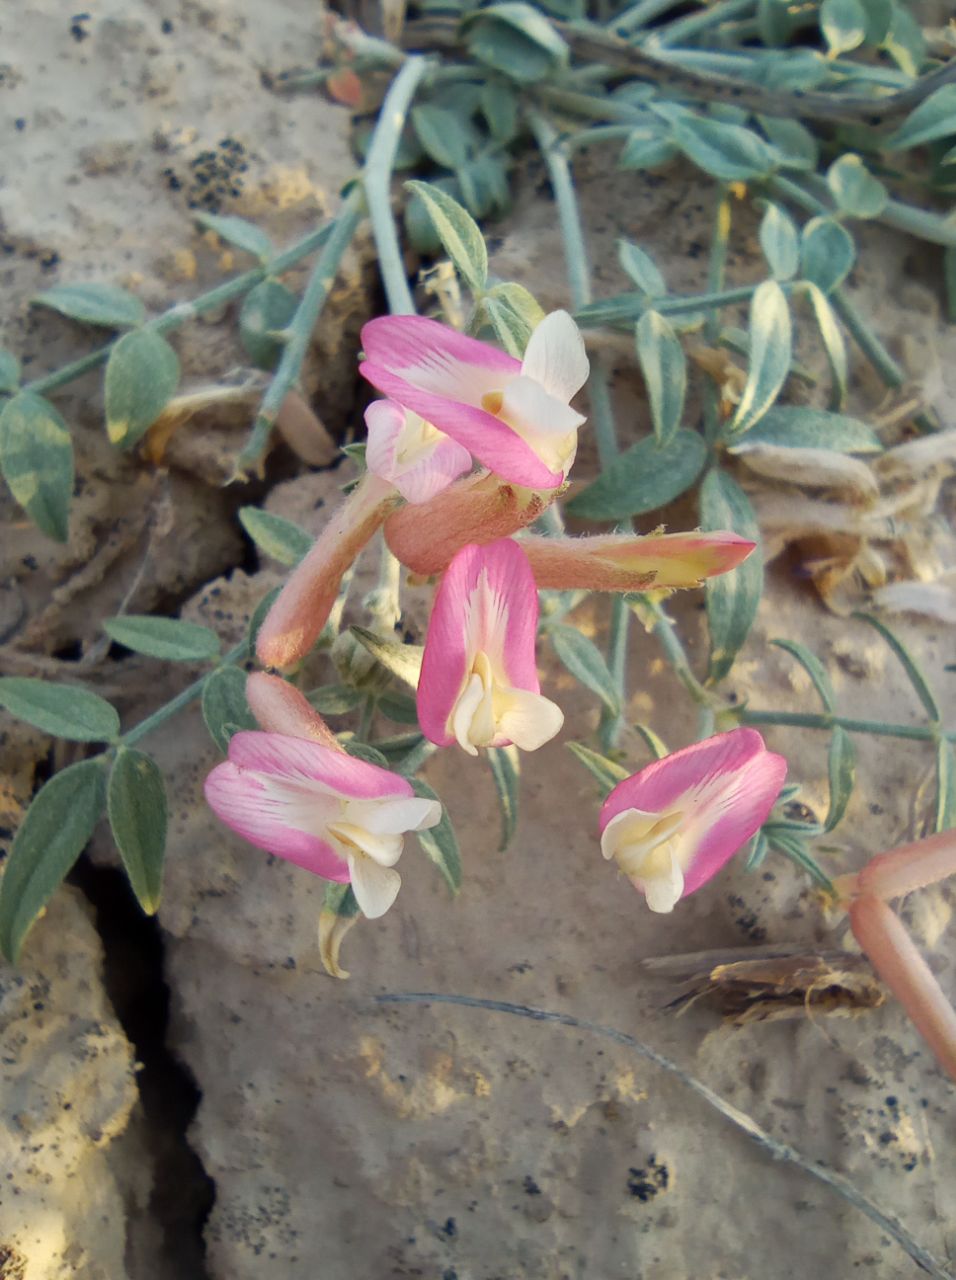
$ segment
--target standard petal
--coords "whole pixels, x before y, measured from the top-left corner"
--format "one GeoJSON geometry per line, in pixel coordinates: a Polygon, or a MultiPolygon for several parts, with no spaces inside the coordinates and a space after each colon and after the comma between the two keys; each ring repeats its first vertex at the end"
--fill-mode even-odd
{"type": "Polygon", "coordinates": [[[542,320],[531,335],[521,368],[521,373],[540,383],[548,393],[567,404],[586,382],[589,375],[589,363],[581,334],[571,316],[564,310],[552,312],[542,320]]]}
{"type": "Polygon", "coordinates": [[[552,471],[514,430],[499,418],[454,395],[440,395],[422,388],[402,374],[371,360],[360,365],[360,373],[385,395],[412,410],[454,439],[479,461],[505,480],[528,488],[553,489],[563,482],[563,473],[552,471]]]}
{"type": "Polygon", "coordinates": [[[504,705],[496,720],[503,741],[497,745],[513,744],[525,751],[536,750],[554,737],[560,730],[564,722],[564,714],[556,704],[540,694],[518,689],[509,689],[500,696],[504,705]]]}
{"type": "Polygon", "coordinates": [[[471,403],[480,404],[481,396],[490,390],[501,389],[504,381],[519,374],[522,368],[519,361],[490,345],[461,334],[448,326],[427,318],[415,316],[378,317],[366,323],[361,330],[361,345],[368,361],[403,375],[407,381],[443,396],[466,399],[462,392],[470,392],[471,403]]]}
{"type": "Polygon", "coordinates": [[[205,781],[205,793],[208,804],[222,821],[250,843],[331,881],[346,882],[349,878],[348,866],[328,841],[308,832],[289,827],[285,821],[286,814],[273,795],[258,779],[243,771],[229,761],[214,768],[205,781]]]}
{"type": "Polygon", "coordinates": [[[234,734],[229,747],[229,761],[240,770],[275,776],[281,779],[314,781],[343,796],[364,799],[413,795],[413,790],[408,780],[395,773],[342,752],[304,739],[278,734],[249,731],[234,734]]]}
{"type": "Polygon", "coordinates": [[[352,888],[361,911],[368,919],[374,919],[383,915],[394,902],[401,885],[401,877],[393,868],[382,866],[369,857],[360,854],[349,856],[348,866],[352,888]]]}

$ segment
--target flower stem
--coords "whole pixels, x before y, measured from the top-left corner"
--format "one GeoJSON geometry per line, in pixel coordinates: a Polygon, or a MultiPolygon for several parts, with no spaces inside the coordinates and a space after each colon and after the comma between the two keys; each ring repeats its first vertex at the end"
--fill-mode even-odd
{"type": "Polygon", "coordinates": [[[313,268],[298,308],[284,335],[285,343],[279,365],[263,399],[248,441],[236,461],[236,471],[239,476],[259,464],[266,449],[274,423],[288,393],[298,380],[315,326],[330,292],[343,256],[351,241],[364,213],[364,195],[362,185],[356,184],[348,194],[326,242],[313,268]]]}
{"type": "Polygon", "coordinates": [[[394,314],[415,314],[415,309],[408,283],[399,241],[391,208],[390,189],[396,153],[411,103],[420,84],[431,68],[430,60],[413,56],[406,61],[392,83],[383,102],[366,161],[363,180],[380,269],[390,312],[394,314]]]}
{"type": "Polygon", "coordinates": [[[923,741],[937,741],[941,738],[956,742],[956,732],[943,732],[934,726],[908,726],[820,713],[802,713],[744,708],[735,711],[740,723],[750,725],[777,725],[829,731],[834,727],[840,727],[849,731],[923,741]]]}

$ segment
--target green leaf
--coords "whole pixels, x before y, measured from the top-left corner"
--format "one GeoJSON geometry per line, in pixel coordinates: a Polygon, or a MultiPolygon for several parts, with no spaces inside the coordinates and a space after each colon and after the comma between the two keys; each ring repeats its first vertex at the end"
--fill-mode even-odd
{"type": "MultiPolygon", "coordinates": [[[[446,809],[443,805],[441,821],[431,829],[414,832],[428,857],[439,869],[453,893],[457,894],[461,884],[462,873],[460,853],[457,839],[446,809]]],[[[420,797],[440,801],[439,797],[429,785],[416,778],[411,778],[410,782],[416,795],[420,797]]]]}
{"type": "Polygon", "coordinates": [[[503,283],[495,286],[483,300],[483,304],[499,339],[508,353],[520,359],[523,355],[533,331],[544,317],[544,312],[531,293],[521,285],[514,283],[503,283]]]}
{"type": "Polygon", "coordinates": [[[32,924],[72,867],[88,842],[105,806],[105,782],[103,760],[80,761],[60,771],[47,782],[32,802],[16,835],[0,881],[0,951],[11,963],[16,963],[24,940],[32,924]]]}
{"type": "Polygon", "coordinates": [[[941,738],[936,745],[937,801],[935,819],[935,831],[940,832],[953,828],[956,824],[956,758],[952,744],[941,738]]]}
{"type": "Polygon", "coordinates": [[[352,626],[349,631],[369,653],[386,669],[412,688],[417,689],[424,651],[423,646],[399,643],[385,640],[370,630],[357,626],[352,626]]]}
{"type": "Polygon", "coordinates": [[[129,448],[136,444],[158,417],[176,391],[180,375],[179,361],[171,346],[160,334],[149,330],[139,330],[122,336],[113,347],[107,363],[105,377],[105,398],[107,433],[111,443],[122,448],[129,448]]]}
{"type": "Polygon", "coordinates": [[[830,894],[834,893],[832,881],[822,870],[806,848],[805,838],[797,834],[785,824],[773,823],[766,823],[763,830],[771,846],[783,854],[809,874],[812,879],[830,894]]]}
{"type": "Polygon", "coordinates": [[[5,348],[0,348],[0,393],[13,393],[18,390],[20,378],[20,363],[16,356],[5,348]]]}
{"type": "Polygon", "coordinates": [[[98,695],[85,688],[27,677],[0,677],[0,705],[17,718],[24,720],[52,736],[72,741],[95,742],[109,742],[115,740],[121,730],[119,716],[111,704],[98,695]]]}
{"type": "Polygon", "coordinates": [[[735,435],[744,433],[766,413],[775,401],[789,373],[792,354],[792,330],[789,306],[786,296],[778,283],[768,280],[759,285],[753,296],[750,315],[751,351],[747,381],[730,428],[735,435]]]}
{"type": "Polygon", "coordinates": [[[859,419],[842,414],[801,406],[775,406],[747,433],[746,442],[760,442],[790,447],[828,449],[844,453],[881,453],[884,447],[874,430],[859,419]]]}
{"type": "Polygon", "coordinates": [[[207,728],[214,741],[223,753],[227,753],[229,742],[234,733],[243,730],[257,729],[258,725],[248,705],[245,690],[247,676],[245,672],[234,666],[225,666],[212,673],[204,682],[202,697],[202,713],[207,728]]]}
{"type": "Polygon", "coordinates": [[[312,547],[315,538],[289,520],[252,506],[246,506],[239,509],[239,521],[259,550],[286,566],[291,567],[297,564],[312,547]]]}
{"type": "Polygon", "coordinates": [[[826,297],[816,284],[808,281],[805,285],[806,293],[813,309],[831,372],[832,386],[830,402],[834,409],[841,409],[847,400],[849,376],[847,348],[843,334],[834,312],[826,297]]]}
{"type": "Polygon", "coordinates": [[[688,159],[715,178],[725,182],[744,181],[769,175],[779,162],[775,151],[753,131],[743,127],[689,114],[676,119],[673,128],[673,140],[688,159]]]}
{"type": "Polygon", "coordinates": [[[486,753],[496,788],[502,820],[501,835],[498,852],[506,852],[517,826],[519,806],[520,761],[517,748],[510,746],[503,748],[489,748],[486,753]]]}
{"type": "Polygon", "coordinates": [[[621,267],[642,292],[653,299],[667,296],[667,288],[664,278],[653,260],[642,248],[621,238],[618,242],[618,259],[621,267]]]}
{"type": "Polygon", "coordinates": [[[480,99],[481,109],[492,135],[496,141],[506,144],[512,141],[517,134],[519,117],[519,103],[516,95],[505,82],[493,83],[489,81],[482,86],[480,99]]]}
{"type": "Polygon", "coordinates": [[[570,751],[588,770],[600,785],[604,797],[620,782],[630,776],[627,770],[618,763],[578,742],[571,741],[566,744],[570,751]]]}
{"type": "Polygon", "coordinates": [[[110,773],[108,789],[108,814],[112,833],[133,890],[146,915],[154,915],[160,903],[167,827],[167,801],[163,775],[151,757],[139,751],[121,745],[110,773]]]}
{"type": "Polygon", "coordinates": [[[474,293],[481,293],[486,286],[488,265],[487,251],[482,233],[468,212],[455,200],[435,185],[412,180],[404,185],[422,201],[446,251],[457,269],[474,293]]]}
{"type": "Polygon", "coordinates": [[[815,136],[803,125],[798,121],[779,117],[760,115],[757,118],[761,128],[771,143],[777,150],[782,168],[800,170],[815,171],[818,162],[819,147],[815,136]]]}
{"type": "Polygon", "coordinates": [[[930,719],[937,724],[942,720],[939,707],[925,675],[919,665],[896,635],[887,626],[874,616],[860,612],[854,612],[852,616],[867,623],[879,632],[901,664],[930,719]]]}
{"type": "Polygon", "coordinates": [[[339,684],[318,688],[308,694],[308,702],[322,715],[343,715],[351,712],[364,702],[366,695],[362,690],[349,686],[339,684]]]}
{"type": "Polygon", "coordinates": [[[660,737],[647,725],[640,723],[635,723],[633,727],[645,743],[655,759],[661,759],[669,753],[666,745],[660,737]]]}
{"type": "Polygon", "coordinates": [[[416,772],[427,757],[436,749],[420,732],[409,732],[377,740],[375,746],[385,758],[389,768],[407,776],[416,772]]]}
{"type": "Polygon", "coordinates": [[[700,526],[705,531],[730,530],[756,542],[758,546],[742,564],[730,572],[708,580],[705,589],[710,642],[708,682],[714,684],[726,676],[745,641],[755,618],[763,587],[763,557],[758,524],[750,503],[743,491],[727,473],[714,469],[705,477],[700,494],[700,526]]]}
{"type": "Polygon", "coordinates": [[[468,51],[474,59],[501,72],[522,84],[535,82],[566,66],[569,60],[568,47],[541,12],[529,4],[517,2],[507,2],[488,6],[470,16],[461,26],[468,51]]]}
{"type": "Polygon", "coordinates": [[[298,309],[299,301],[293,293],[277,280],[267,278],[258,284],[245,296],[239,314],[239,337],[243,348],[257,367],[267,370],[273,370],[281,358],[284,346],[281,336],[290,324],[298,309]]]}
{"type": "Polygon", "coordinates": [[[411,118],[414,129],[424,151],[438,165],[454,171],[467,163],[470,155],[470,137],[460,117],[452,111],[430,104],[424,104],[412,108],[411,118]]]}
{"type": "Polygon", "coordinates": [[[566,504],[568,514],[587,519],[619,520],[658,509],[690,488],[699,476],[707,457],[707,447],[698,432],[681,428],[662,446],[653,435],[645,437],[614,459],[601,476],[566,504]]]}
{"type": "Polygon", "coordinates": [[[855,770],[856,756],[854,744],[848,733],[840,726],[834,726],[833,733],[828,753],[828,767],[830,802],[824,829],[827,832],[832,831],[842,820],[851,797],[855,781],[855,770]]]}
{"type": "Polygon", "coordinates": [[[43,533],[60,542],[67,541],[70,503],[74,484],[74,456],[70,433],[58,411],[48,401],[29,391],[20,391],[5,403],[0,411],[0,469],[12,495],[43,533]]]}
{"type": "Polygon", "coordinates": [[[947,302],[947,317],[950,323],[956,323],[956,246],[950,246],[944,250],[944,278],[947,302]]]}
{"type": "Polygon", "coordinates": [[[418,726],[418,721],[416,699],[400,691],[392,691],[386,690],[378,699],[377,704],[378,710],[389,719],[397,723],[418,726]]]}
{"type": "Polygon", "coordinates": [[[892,22],[896,0],[863,0],[864,7],[866,12],[866,29],[865,44],[876,47],[882,45],[888,35],[892,22]]]}
{"type": "Polygon", "coordinates": [[[787,44],[795,28],[790,11],[792,6],[789,0],[758,0],[757,9],[757,21],[760,37],[764,44],[771,47],[782,47],[787,44]]]}
{"type": "Polygon", "coordinates": [[[825,709],[830,712],[835,712],[835,694],[828,675],[820,660],[807,648],[797,642],[784,639],[777,639],[770,642],[791,654],[800,664],[808,674],[821,699],[825,709]]]}
{"type": "Polygon", "coordinates": [[[649,399],[654,432],[660,444],[667,445],[679,428],[683,412],[687,385],[687,371],[684,350],[672,326],[666,317],[655,311],[648,311],[641,318],[636,327],[636,348],[649,399]]]}
{"type": "Polygon", "coordinates": [[[265,264],[274,254],[275,249],[268,235],[258,226],[237,216],[217,215],[209,213],[198,213],[195,220],[204,228],[212,231],[223,240],[259,259],[265,264]]]}
{"type": "Polygon", "coordinates": [[[337,739],[348,754],[354,757],[382,768],[389,768],[389,762],[385,755],[375,747],[357,738],[353,732],[337,734],[337,739]]]}
{"type": "Polygon", "coordinates": [[[328,883],[325,892],[322,910],[344,918],[352,918],[361,912],[350,884],[328,883]]]}
{"type": "Polygon", "coordinates": [[[761,828],[754,837],[745,864],[745,870],[749,872],[757,869],[764,861],[769,849],[769,845],[765,831],[761,828]]]}
{"type": "Polygon", "coordinates": [[[888,192],[882,183],[872,176],[859,156],[852,153],[844,153],[830,166],[826,176],[827,185],[840,211],[846,215],[865,219],[878,217],[885,210],[888,199],[888,192]]]}
{"type": "Polygon", "coordinates": [[[81,322],[113,329],[135,328],[143,323],[146,317],[145,307],[139,299],[120,287],[104,284],[90,283],[61,284],[36,296],[33,300],[34,304],[51,308],[70,318],[81,322]]]}
{"type": "Polygon", "coordinates": [[[192,622],[146,615],[125,615],[104,621],[102,626],[112,640],[135,652],[162,659],[174,661],[201,661],[216,658],[220,652],[220,638],[210,629],[192,622]]]}
{"type": "Polygon", "coordinates": [[[760,225],[759,236],[762,250],[774,277],[778,280],[790,280],[796,275],[799,265],[799,234],[796,226],[788,214],[778,204],[768,203],[760,225]]]}
{"type": "Polygon", "coordinates": [[[956,84],[947,84],[938,89],[915,108],[900,127],[883,145],[889,150],[903,150],[956,134],[956,84]]]}
{"type": "Polygon", "coordinates": [[[849,233],[841,224],[831,217],[815,217],[804,225],[801,240],[801,273],[803,278],[815,284],[825,295],[830,293],[844,281],[854,265],[856,251],[853,239],[849,233]]]}
{"type": "Polygon", "coordinates": [[[867,23],[866,13],[861,0],[823,0],[820,9],[820,27],[828,46],[830,56],[835,57],[859,47],[865,39],[867,23]]]}
{"type": "Polygon", "coordinates": [[[620,694],[603,655],[594,643],[574,627],[560,624],[548,627],[548,632],[558,658],[575,679],[596,694],[613,715],[620,715],[621,707],[620,694]]]}
{"type": "Polygon", "coordinates": [[[905,4],[894,3],[891,24],[881,44],[907,76],[918,77],[926,55],[926,43],[920,24],[905,4]]]}
{"type": "Polygon", "coordinates": [[[672,162],[680,152],[668,135],[662,134],[658,129],[638,128],[629,135],[618,160],[618,167],[627,170],[642,170],[658,168],[672,162]]]}

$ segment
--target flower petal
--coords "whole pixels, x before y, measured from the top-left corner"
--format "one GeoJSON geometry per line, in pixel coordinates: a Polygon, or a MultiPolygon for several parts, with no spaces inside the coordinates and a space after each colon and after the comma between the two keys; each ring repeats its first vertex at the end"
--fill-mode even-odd
{"type": "Polygon", "coordinates": [[[409,504],[417,505],[427,502],[449,487],[454,480],[472,469],[472,458],[467,449],[449,437],[444,437],[435,444],[428,455],[410,463],[398,466],[393,483],[409,504]]]}
{"type": "Polygon", "coordinates": [[[521,376],[510,383],[505,390],[499,415],[520,433],[524,439],[530,442],[540,438],[542,442],[552,447],[569,434],[574,433],[586,419],[564,401],[551,394],[539,383],[530,378],[521,376]]]}
{"type": "Polygon", "coordinates": [[[401,885],[401,877],[394,869],[380,865],[371,858],[361,855],[351,855],[348,860],[348,866],[352,888],[361,911],[368,919],[374,919],[383,915],[394,902],[401,885]]]}
{"type": "Polygon", "coordinates": [[[309,780],[317,782],[342,796],[369,800],[387,797],[411,797],[413,790],[408,780],[395,773],[342,752],[304,739],[278,734],[249,731],[242,731],[234,735],[229,744],[229,762],[241,771],[250,771],[292,780],[309,780]]]}
{"type": "Polygon", "coordinates": [[[408,798],[400,798],[366,802],[357,800],[348,805],[348,819],[373,834],[399,834],[431,828],[441,821],[442,806],[438,801],[413,796],[408,798]]]}
{"type": "Polygon", "coordinates": [[[406,423],[406,410],[394,400],[383,399],[374,401],[366,408],[364,416],[367,430],[367,439],[365,460],[368,470],[384,479],[391,481],[395,472],[400,442],[406,423]]]}
{"type": "Polygon", "coordinates": [[[205,793],[208,804],[222,821],[249,842],[330,881],[347,882],[349,878],[348,866],[329,842],[313,834],[286,826],[282,809],[259,780],[230,762],[224,762],[215,768],[205,780],[205,793]]]}
{"type": "Polygon", "coordinates": [[[572,318],[566,311],[558,310],[546,316],[534,330],[529,341],[521,368],[522,374],[539,382],[548,393],[567,404],[586,382],[589,375],[589,363],[581,334],[572,318]]]}
{"type": "Polygon", "coordinates": [[[385,316],[368,321],[361,330],[361,344],[368,361],[403,374],[408,381],[439,394],[456,398],[463,388],[470,387],[475,394],[472,403],[478,404],[484,391],[501,389],[504,380],[521,372],[521,362],[491,345],[461,334],[447,325],[420,316],[385,316]]]}
{"type": "Polygon", "coordinates": [[[498,716],[498,725],[502,739],[496,745],[514,745],[525,751],[536,750],[554,737],[564,725],[564,714],[559,706],[540,694],[521,689],[510,689],[500,696],[507,702],[498,716]]]}

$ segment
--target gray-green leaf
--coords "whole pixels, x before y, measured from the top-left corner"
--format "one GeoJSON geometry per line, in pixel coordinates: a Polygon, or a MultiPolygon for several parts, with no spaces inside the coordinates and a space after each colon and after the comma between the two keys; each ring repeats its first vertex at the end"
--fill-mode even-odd
{"type": "Polygon", "coordinates": [[[867,23],[866,13],[861,0],[823,0],[820,9],[820,27],[828,46],[831,58],[852,50],[862,44],[865,38],[867,23]]]}
{"type": "Polygon", "coordinates": [[[566,744],[573,754],[588,770],[598,782],[605,797],[617,784],[629,776],[628,771],[618,763],[580,743],[572,741],[566,744]]]}
{"type": "Polygon", "coordinates": [[[246,295],[239,313],[239,335],[242,346],[257,367],[267,370],[273,369],[280,359],[284,348],[280,335],[291,322],[298,308],[299,299],[278,280],[267,279],[260,282],[246,295]]]}
{"type": "Polygon", "coordinates": [[[462,25],[469,53],[477,60],[525,84],[539,80],[567,65],[569,58],[568,47],[541,12],[527,3],[509,2],[490,5],[478,11],[462,25]]]}
{"type": "Polygon", "coordinates": [[[104,621],[103,628],[112,640],[135,652],[162,659],[176,661],[202,661],[217,657],[220,652],[220,639],[211,629],[188,621],[143,615],[125,615],[104,621]]]}
{"type": "Polygon", "coordinates": [[[0,393],[6,394],[16,392],[19,386],[20,374],[20,363],[16,356],[6,348],[0,348],[0,393]]]}
{"type": "Polygon", "coordinates": [[[948,84],[938,89],[916,107],[900,127],[884,145],[891,150],[902,150],[956,134],[956,84],[948,84]]]}
{"type": "Polygon", "coordinates": [[[106,284],[91,283],[59,284],[33,298],[34,304],[49,307],[72,319],[93,325],[116,329],[134,328],[142,324],[147,316],[142,301],[120,287],[106,284]]]}
{"type": "Polygon", "coordinates": [[[0,412],[0,469],[12,495],[43,533],[61,542],[67,541],[70,503],[74,484],[74,456],[70,433],[58,411],[48,401],[30,391],[21,391],[7,401],[0,412]]]}
{"type": "Polygon", "coordinates": [[[103,760],[87,760],[69,766],[52,777],[33,800],[16,835],[0,881],[0,953],[16,964],[24,940],[32,924],[73,866],[91,836],[105,804],[105,780],[103,760]]]}
{"type": "Polygon", "coordinates": [[[520,761],[518,750],[513,745],[502,748],[491,748],[487,750],[487,757],[497,792],[502,821],[500,841],[497,852],[506,852],[517,826],[519,807],[520,761]]]}
{"type": "Polygon", "coordinates": [[[220,750],[226,754],[231,737],[238,731],[259,728],[246,699],[246,673],[233,666],[226,666],[212,673],[204,683],[202,697],[202,714],[209,733],[220,750]]]}
{"type": "Polygon", "coordinates": [[[818,326],[831,372],[832,384],[830,403],[834,409],[842,408],[847,399],[849,378],[847,345],[833,309],[824,294],[816,284],[807,281],[805,286],[818,326]]]}
{"type": "Polygon", "coordinates": [[[751,352],[747,381],[730,428],[734,434],[741,434],[758,421],[772,406],[788,375],[792,356],[792,328],[788,301],[778,282],[769,280],[759,285],[753,296],[750,315],[751,352]]]}
{"type": "Polygon", "coordinates": [[[706,584],[706,605],[710,636],[709,683],[716,683],[730,671],[737,654],[745,641],[755,618],[763,586],[763,557],[758,524],[749,500],[733,479],[725,472],[714,469],[705,477],[700,496],[700,525],[706,531],[731,530],[757,543],[755,550],[740,566],[728,573],[709,579],[706,584]]]}
{"type": "Polygon", "coordinates": [[[446,251],[457,269],[474,293],[483,292],[487,281],[488,260],[484,237],[471,215],[455,200],[433,184],[413,180],[404,185],[422,201],[446,251]]]}
{"type": "MultiPolygon", "coordinates": [[[[446,809],[443,805],[441,821],[430,829],[415,832],[420,844],[429,858],[439,869],[453,893],[457,893],[460,888],[462,875],[460,852],[457,839],[446,809]]],[[[440,801],[438,796],[430,786],[419,779],[413,777],[410,782],[416,795],[420,797],[440,801]]]]}
{"type": "Polygon", "coordinates": [[[771,147],[753,131],[734,124],[727,124],[711,119],[687,114],[676,120],[673,127],[673,139],[687,158],[714,177],[726,182],[745,181],[768,175],[780,161],[771,147]]]}
{"type": "Polygon", "coordinates": [[[574,627],[557,623],[547,629],[558,658],[575,679],[596,694],[613,715],[620,715],[621,707],[620,695],[603,655],[594,643],[574,627]]]}
{"type": "Polygon", "coordinates": [[[636,328],[636,347],[649,398],[654,432],[661,445],[667,445],[680,425],[686,395],[687,377],[686,360],[683,348],[671,324],[666,317],[655,311],[648,311],[640,319],[636,328]]]}
{"type": "Polygon", "coordinates": [[[352,626],[350,630],[352,634],[359,642],[380,664],[410,687],[417,688],[424,650],[422,646],[401,643],[385,640],[373,632],[362,627],[352,626]]]}
{"type": "Polygon", "coordinates": [[[830,797],[828,813],[824,829],[828,832],[834,829],[842,819],[851,797],[855,781],[855,747],[848,733],[840,726],[835,726],[828,753],[828,769],[830,797]]]}
{"type": "Polygon", "coordinates": [[[844,453],[881,453],[884,447],[875,431],[859,419],[847,415],[801,406],[775,406],[747,433],[746,442],[760,442],[798,448],[829,449],[844,453]]]}
{"type": "Polygon", "coordinates": [[[158,333],[145,329],[126,334],[113,347],[107,364],[105,378],[106,431],[111,443],[122,448],[133,447],[158,417],[176,391],[180,374],[178,358],[169,343],[158,333]]]}
{"type": "Polygon", "coordinates": [[[135,895],[145,913],[152,916],[160,904],[167,825],[167,801],[163,775],[151,757],[142,752],[124,746],[119,749],[110,774],[108,789],[108,815],[113,836],[135,895]]]}
{"type": "Polygon", "coordinates": [[[956,826],[956,758],[952,744],[941,738],[936,747],[937,803],[934,826],[937,833],[956,826]]]}
{"type": "Polygon", "coordinates": [[[667,287],[663,276],[651,257],[640,247],[622,238],[618,243],[618,257],[621,267],[642,292],[652,299],[663,297],[667,295],[667,287]]]}
{"type": "Polygon", "coordinates": [[[252,506],[239,508],[239,519],[247,534],[251,537],[257,548],[283,565],[290,567],[296,565],[311,548],[314,542],[313,537],[289,520],[252,506]]]}
{"type": "Polygon", "coordinates": [[[53,736],[72,741],[95,742],[111,742],[118,736],[120,729],[119,716],[111,704],[98,695],[84,688],[27,677],[0,677],[0,705],[17,718],[22,719],[53,736]]]}
{"type": "Polygon", "coordinates": [[[616,458],[599,478],[568,502],[565,510],[577,517],[601,520],[618,520],[658,509],[691,487],[701,472],[707,457],[706,444],[697,432],[679,428],[666,444],[661,445],[653,435],[645,437],[616,458]]]}
{"type": "Polygon", "coordinates": [[[809,676],[820,697],[825,709],[830,712],[835,712],[835,695],[832,685],[824,667],[815,654],[800,643],[784,639],[777,639],[770,642],[791,654],[801,665],[809,676]]]}
{"type": "Polygon", "coordinates": [[[248,253],[265,263],[272,257],[275,251],[269,236],[258,226],[242,218],[235,216],[201,213],[196,215],[197,222],[203,227],[214,232],[223,240],[248,253]]]}
{"type": "Polygon", "coordinates": [[[817,285],[824,295],[829,294],[845,280],[853,266],[856,252],[854,242],[848,231],[832,217],[815,217],[804,225],[801,240],[801,274],[804,279],[817,285]]]}
{"type": "Polygon", "coordinates": [[[830,167],[826,176],[827,184],[840,211],[850,216],[866,219],[878,217],[884,210],[889,197],[885,186],[871,174],[859,156],[852,153],[844,153],[830,167]]]}
{"type": "Polygon", "coordinates": [[[778,280],[790,280],[796,273],[799,266],[799,234],[796,226],[790,216],[777,204],[769,203],[766,208],[760,225],[759,236],[762,250],[774,277],[778,280]]]}

